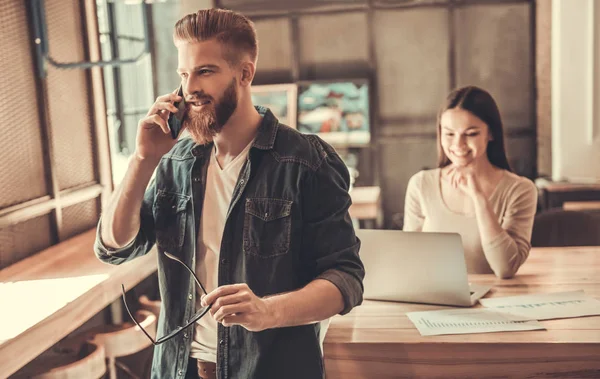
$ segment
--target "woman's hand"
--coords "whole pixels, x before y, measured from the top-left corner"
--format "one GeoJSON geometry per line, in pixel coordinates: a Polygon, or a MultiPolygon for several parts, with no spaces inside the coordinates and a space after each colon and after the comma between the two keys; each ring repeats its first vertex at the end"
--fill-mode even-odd
{"type": "Polygon", "coordinates": [[[482,193],[481,187],[473,171],[472,167],[466,166],[452,166],[446,173],[452,187],[460,190],[467,195],[474,201],[478,200],[481,197],[482,193]]]}

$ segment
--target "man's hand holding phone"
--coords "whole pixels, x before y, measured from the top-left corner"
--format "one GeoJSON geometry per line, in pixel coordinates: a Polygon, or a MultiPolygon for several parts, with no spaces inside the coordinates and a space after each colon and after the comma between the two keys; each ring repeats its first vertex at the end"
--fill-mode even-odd
{"type": "Polygon", "coordinates": [[[136,154],[139,159],[148,160],[158,163],[162,156],[168,152],[175,144],[177,139],[172,137],[170,128],[168,122],[170,113],[177,113],[178,109],[173,103],[183,103],[183,97],[178,93],[181,93],[180,88],[178,91],[167,95],[159,96],[148,112],[146,116],[139,121],[136,139],[136,154]]]}

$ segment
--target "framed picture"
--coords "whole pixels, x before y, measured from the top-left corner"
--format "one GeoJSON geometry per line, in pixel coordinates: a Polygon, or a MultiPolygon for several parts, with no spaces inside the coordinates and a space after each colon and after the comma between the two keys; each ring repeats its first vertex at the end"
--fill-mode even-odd
{"type": "Polygon", "coordinates": [[[264,106],[270,109],[275,116],[280,122],[293,128],[296,128],[297,84],[275,84],[273,85],[262,85],[252,86],[252,100],[254,104],[264,106]]]}
{"type": "Polygon", "coordinates": [[[335,146],[364,146],[370,144],[370,100],[369,83],[367,79],[305,82],[300,82],[298,86],[298,110],[297,129],[304,133],[313,133],[318,135],[327,142],[335,146]]]}

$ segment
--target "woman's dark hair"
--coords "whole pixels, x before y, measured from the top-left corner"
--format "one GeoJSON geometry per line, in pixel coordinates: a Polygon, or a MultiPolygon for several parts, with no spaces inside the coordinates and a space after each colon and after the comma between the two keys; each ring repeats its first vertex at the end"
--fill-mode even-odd
{"type": "Polygon", "coordinates": [[[502,121],[498,107],[492,96],[486,91],[480,88],[472,86],[467,86],[453,91],[449,94],[444,104],[438,113],[437,124],[438,167],[442,168],[450,164],[451,162],[444,152],[441,143],[441,116],[447,110],[455,108],[459,108],[468,111],[483,121],[488,127],[492,137],[487,146],[487,155],[489,160],[493,165],[506,170],[511,171],[505,152],[502,121]]]}

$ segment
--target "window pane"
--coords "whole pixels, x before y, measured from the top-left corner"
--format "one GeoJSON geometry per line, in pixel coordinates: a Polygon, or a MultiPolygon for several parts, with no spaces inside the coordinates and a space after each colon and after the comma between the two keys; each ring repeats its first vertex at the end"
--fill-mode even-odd
{"type": "Polygon", "coordinates": [[[47,194],[42,143],[40,130],[41,126],[36,98],[35,70],[31,53],[31,45],[26,14],[26,8],[21,2],[5,1],[0,3],[0,12],[3,22],[0,23],[0,72],[0,125],[2,125],[2,138],[0,138],[0,161],[2,165],[0,172],[0,209],[39,197],[47,194]]]}
{"type": "Polygon", "coordinates": [[[51,245],[50,230],[50,215],[45,215],[11,226],[0,229],[0,269],[8,266],[33,254],[38,251],[45,249],[51,245]]]}
{"type": "Polygon", "coordinates": [[[67,207],[63,209],[63,226],[61,239],[66,239],[86,231],[95,227],[99,218],[99,213],[98,200],[97,198],[67,207]]]}
{"type": "MultiPolygon", "coordinates": [[[[107,120],[109,133],[113,179],[115,185],[119,184],[128,166],[128,159],[135,149],[135,142],[138,122],[147,113],[155,98],[152,70],[152,58],[148,56],[133,64],[104,68],[104,84],[107,108],[107,120]]],[[[98,2],[97,13],[100,31],[104,34],[101,39],[102,56],[104,60],[117,59],[131,59],[144,50],[145,34],[143,20],[144,5],[121,2],[98,2]]],[[[173,92],[179,86],[179,79],[176,73],[177,65],[177,53],[172,41],[172,28],[178,17],[176,12],[166,11],[159,15],[154,11],[155,19],[160,21],[158,28],[148,25],[160,39],[153,41],[156,54],[160,62],[159,68],[161,80],[158,84],[161,94],[173,92]]]]}
{"type": "MultiPolygon", "coordinates": [[[[90,105],[91,88],[88,84],[88,71],[79,69],[58,69],[48,64],[48,92],[49,114],[54,152],[54,159],[57,178],[60,190],[95,181],[95,175],[92,140],[92,131],[93,115],[90,105]]],[[[45,2],[50,54],[55,60],[62,62],[73,62],[85,60],[87,55],[84,51],[83,37],[81,31],[84,27],[80,17],[73,17],[81,14],[80,2],[76,0],[49,0],[45,2]]]]}
{"type": "Polygon", "coordinates": [[[369,0],[221,0],[219,2],[221,7],[243,12],[264,11],[294,11],[319,7],[343,6],[358,5],[366,5],[369,0]]]}

